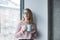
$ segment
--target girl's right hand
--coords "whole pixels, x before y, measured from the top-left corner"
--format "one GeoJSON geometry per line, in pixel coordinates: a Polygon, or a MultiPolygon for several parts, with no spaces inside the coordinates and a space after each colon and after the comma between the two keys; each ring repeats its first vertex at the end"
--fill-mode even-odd
{"type": "Polygon", "coordinates": [[[26,31],[26,27],[24,26],[22,26],[21,31],[24,32],[26,31]]]}

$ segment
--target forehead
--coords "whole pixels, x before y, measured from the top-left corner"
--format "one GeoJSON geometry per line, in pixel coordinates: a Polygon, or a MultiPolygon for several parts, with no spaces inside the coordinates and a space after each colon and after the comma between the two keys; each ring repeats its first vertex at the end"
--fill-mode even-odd
{"type": "Polygon", "coordinates": [[[29,12],[26,10],[24,10],[24,12],[29,12]]]}
{"type": "Polygon", "coordinates": [[[23,13],[25,14],[29,14],[31,13],[25,12],[23,13]]]}
{"type": "Polygon", "coordinates": [[[24,10],[24,14],[28,14],[30,13],[26,10],[24,10]]]}

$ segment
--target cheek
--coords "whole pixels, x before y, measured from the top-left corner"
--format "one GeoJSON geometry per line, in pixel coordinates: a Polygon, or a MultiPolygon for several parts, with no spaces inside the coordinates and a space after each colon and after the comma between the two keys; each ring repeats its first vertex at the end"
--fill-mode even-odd
{"type": "Polygon", "coordinates": [[[30,17],[30,15],[29,14],[25,14],[24,17],[25,18],[30,17]]]}
{"type": "Polygon", "coordinates": [[[24,15],[24,18],[26,18],[26,15],[24,15]]]}

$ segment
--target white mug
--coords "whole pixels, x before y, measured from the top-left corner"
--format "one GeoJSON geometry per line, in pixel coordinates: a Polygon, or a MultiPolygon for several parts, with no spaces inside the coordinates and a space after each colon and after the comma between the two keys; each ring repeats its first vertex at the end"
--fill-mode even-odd
{"type": "Polygon", "coordinates": [[[32,26],[33,25],[29,24],[27,26],[27,31],[31,31],[32,30],[32,26]]]}

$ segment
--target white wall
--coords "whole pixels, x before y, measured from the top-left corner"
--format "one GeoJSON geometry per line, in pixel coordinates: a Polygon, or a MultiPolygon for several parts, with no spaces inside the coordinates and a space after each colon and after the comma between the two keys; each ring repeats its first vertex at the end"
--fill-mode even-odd
{"type": "Polygon", "coordinates": [[[33,14],[35,17],[34,18],[36,22],[38,31],[39,31],[40,35],[37,40],[48,40],[48,13],[47,8],[48,10],[48,6],[47,2],[49,1],[45,0],[25,0],[25,5],[24,3],[25,8],[30,8],[32,10],[33,14]]]}

